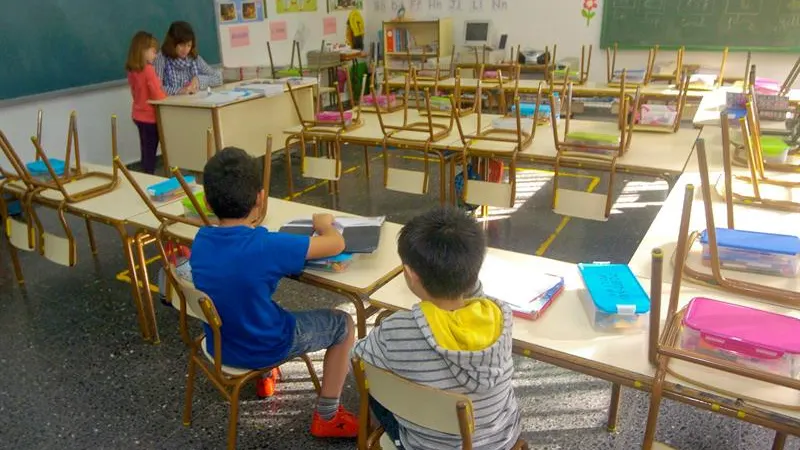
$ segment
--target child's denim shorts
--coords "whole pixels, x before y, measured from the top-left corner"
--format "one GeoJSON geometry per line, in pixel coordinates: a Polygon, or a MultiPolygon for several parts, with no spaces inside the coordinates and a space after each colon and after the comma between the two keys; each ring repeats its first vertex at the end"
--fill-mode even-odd
{"type": "Polygon", "coordinates": [[[348,335],[348,323],[351,319],[347,313],[333,309],[316,310],[291,312],[296,320],[296,324],[293,342],[286,359],[291,359],[309,353],[326,349],[342,342],[348,335]]]}

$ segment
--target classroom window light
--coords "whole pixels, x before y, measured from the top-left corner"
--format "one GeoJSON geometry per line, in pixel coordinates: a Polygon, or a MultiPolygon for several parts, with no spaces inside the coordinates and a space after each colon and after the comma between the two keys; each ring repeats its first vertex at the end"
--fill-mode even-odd
{"type": "Polygon", "coordinates": [[[626,209],[640,209],[648,207],[659,207],[663,205],[663,200],[655,201],[642,201],[642,198],[647,196],[649,193],[662,192],[666,193],[669,188],[668,183],[663,180],[656,180],[652,181],[631,181],[626,183],[620,195],[617,199],[612,207],[611,215],[624,213],[626,209]]]}
{"type": "Polygon", "coordinates": [[[510,208],[500,208],[490,207],[487,216],[477,220],[482,221],[500,220],[511,217],[515,212],[546,185],[553,178],[553,173],[529,169],[518,169],[516,179],[516,193],[514,206],[510,208]]]}

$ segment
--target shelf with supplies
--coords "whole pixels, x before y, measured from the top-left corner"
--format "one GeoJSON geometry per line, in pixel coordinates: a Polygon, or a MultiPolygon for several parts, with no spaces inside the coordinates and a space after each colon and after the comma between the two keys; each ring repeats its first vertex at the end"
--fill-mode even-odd
{"type": "Polygon", "coordinates": [[[383,66],[389,72],[405,72],[412,66],[421,69],[435,69],[439,67],[449,67],[452,58],[453,48],[453,27],[451,18],[442,18],[444,19],[419,21],[413,20],[402,20],[384,21],[382,30],[383,40],[383,66]]]}

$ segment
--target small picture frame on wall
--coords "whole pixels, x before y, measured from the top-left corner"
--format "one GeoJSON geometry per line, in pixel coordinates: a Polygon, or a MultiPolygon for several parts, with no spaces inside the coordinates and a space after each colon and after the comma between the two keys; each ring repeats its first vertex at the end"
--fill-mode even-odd
{"type": "Polygon", "coordinates": [[[351,10],[359,9],[358,10],[363,9],[364,0],[328,0],[328,12],[351,10]]]}

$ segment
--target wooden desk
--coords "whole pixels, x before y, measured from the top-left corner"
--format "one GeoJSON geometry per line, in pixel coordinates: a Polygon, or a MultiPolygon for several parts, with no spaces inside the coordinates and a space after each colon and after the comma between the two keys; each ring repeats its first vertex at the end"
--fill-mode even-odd
{"type": "MultiPolygon", "coordinates": [[[[565,276],[565,290],[536,322],[514,317],[513,329],[514,349],[515,353],[613,382],[617,393],[620,384],[649,392],[655,372],[648,359],[648,332],[629,334],[615,334],[596,332],[592,326],[578,295],[583,284],[576,265],[534,256],[489,248],[481,275],[482,283],[526,283],[525,279],[496,279],[503,266],[510,264],[534,273],[550,273],[565,276]],[[491,265],[499,266],[500,270],[492,270],[491,265]],[[490,272],[494,278],[486,278],[490,272]]],[[[755,398],[771,401],[789,401],[792,406],[800,405],[800,397],[788,390],[705,368],[676,361],[669,366],[678,373],[698,381],[755,398]]],[[[370,303],[391,311],[411,309],[418,300],[410,291],[402,277],[397,277],[370,297],[370,303]]],[[[702,391],[668,376],[666,397],[685,402],[687,394],[703,400],[687,402],[696,406],[705,400],[707,410],[715,408],[702,391]]],[[[763,407],[752,411],[760,419],[776,420],[771,414],[779,414],[782,420],[789,420],[796,429],[800,429],[800,412],[776,408],[763,407]]],[[[682,307],[692,298],[707,294],[701,289],[682,289],[679,303],[682,307]]],[[[753,306],[754,302],[742,297],[727,296],[723,299],[739,304],[753,306]]],[[[612,427],[615,422],[615,405],[619,400],[618,393],[612,400],[609,421],[612,427]]],[[[763,309],[800,316],[800,312],[762,305],[763,309]]],[[[665,303],[671,290],[670,285],[664,284],[662,288],[665,303]]],[[[650,278],[640,277],[639,282],[649,291],[650,278]]],[[[662,324],[666,317],[666,306],[662,310],[662,324]]],[[[733,405],[736,399],[724,399],[733,405]]],[[[754,420],[746,414],[744,420],[754,420]]]]}
{"type": "MultiPolygon", "coordinates": [[[[698,109],[693,119],[693,125],[698,128],[706,126],[720,127],[720,113],[726,109],[726,96],[728,92],[741,92],[740,88],[727,87],[707,93],[700,102],[698,109]]],[[[784,121],[760,120],[760,123],[762,132],[770,134],[788,134],[784,121]]],[[[740,135],[737,140],[741,141],[740,135]]],[[[733,132],[738,133],[738,129],[733,132]]]]}
{"type": "MultiPolygon", "coordinates": [[[[647,232],[629,263],[630,267],[637,276],[649,276],[651,268],[650,252],[654,248],[661,248],[665,254],[664,280],[672,280],[673,265],[669,263],[676,249],[683,202],[686,184],[695,184],[695,192],[690,223],[690,231],[701,231],[706,229],[704,205],[700,188],[700,178],[698,173],[686,173],[679,178],[647,232]]],[[[734,205],[734,212],[735,225],[737,229],[794,235],[798,234],[797,224],[800,224],[800,213],[783,212],[739,205],[734,205]]],[[[800,277],[790,278],[775,277],[727,270],[723,270],[724,276],[793,291],[800,291],[800,277]]],[[[727,227],[725,202],[712,190],[714,218],[716,227],[727,227]]],[[[691,250],[687,263],[694,269],[703,269],[703,273],[711,273],[710,268],[702,265],[702,248],[697,243],[691,250]]],[[[710,174],[712,182],[716,182],[720,175],[719,172],[710,174]]],[[[718,291],[718,295],[728,295],[718,291]]]]}
{"type": "MultiPolygon", "coordinates": [[[[589,97],[613,97],[619,95],[619,88],[609,86],[605,83],[589,82],[582,85],[573,85],[573,94],[574,98],[589,97]]],[[[652,84],[642,88],[641,93],[645,98],[667,100],[673,100],[678,97],[679,91],[673,87],[666,85],[656,85],[652,84]]],[[[541,80],[524,80],[519,80],[519,93],[536,94],[541,80]]],[[[466,78],[461,78],[461,91],[475,91],[477,84],[476,79],[466,78]]],[[[438,82],[438,87],[446,91],[455,89],[455,78],[449,78],[438,82]]],[[[709,92],[705,91],[690,91],[686,94],[688,99],[693,102],[698,102],[709,92]]],[[[394,77],[389,79],[388,85],[392,88],[403,88],[405,84],[405,77],[394,77]]],[[[419,81],[419,88],[433,88],[434,81],[419,81]]],[[[510,81],[504,84],[504,90],[508,92],[514,90],[514,83],[510,81]]],[[[483,83],[483,88],[487,90],[497,88],[497,83],[483,83]]],[[[637,87],[631,86],[625,89],[632,95],[637,87]]],[[[563,86],[556,85],[557,90],[563,86]]]]}
{"type": "MultiPolygon", "coordinates": [[[[402,271],[402,266],[396,248],[396,239],[402,225],[386,222],[382,228],[379,248],[371,254],[354,255],[354,259],[348,270],[342,273],[334,273],[310,269],[306,269],[297,279],[302,282],[329,290],[344,296],[355,305],[356,311],[358,335],[362,337],[366,335],[366,320],[367,316],[362,297],[371,294],[402,271]]],[[[294,219],[307,218],[316,213],[327,213],[337,216],[354,216],[346,213],[278,199],[270,197],[267,218],[262,225],[275,232],[284,224],[294,219]]],[[[169,227],[169,234],[188,244],[192,242],[199,228],[184,224],[177,224],[169,227]]],[[[157,230],[160,224],[152,214],[146,213],[128,219],[127,223],[152,232],[157,230]]],[[[165,212],[182,213],[181,204],[166,205],[165,212]]]]}
{"type": "MultiPolygon", "coordinates": [[[[285,92],[276,96],[253,95],[222,104],[208,104],[197,102],[204,94],[172,96],[160,101],[152,102],[156,108],[162,152],[165,156],[165,164],[201,173],[207,159],[207,145],[206,130],[212,129],[216,147],[237,146],[256,156],[264,156],[267,135],[279,136],[284,129],[300,123],[289,93],[285,92]]],[[[293,87],[304,117],[312,117],[314,109],[313,84],[293,87]]],[[[216,90],[230,90],[242,82],[224,85],[216,90]]],[[[273,152],[283,148],[276,138],[273,142],[273,152]]],[[[256,81],[248,80],[244,83],[256,81]]]]}
{"type": "MultiPolygon", "coordinates": [[[[618,170],[650,175],[661,176],[668,173],[675,174],[682,172],[692,153],[694,143],[699,133],[695,130],[687,129],[680,129],[677,133],[670,134],[635,131],[632,137],[631,146],[624,156],[618,158],[617,163],[618,170]]],[[[535,139],[529,147],[519,154],[519,157],[537,163],[554,164],[556,156],[554,137],[550,125],[541,125],[537,130],[535,139]]],[[[603,132],[608,132],[610,123],[604,122],[572,119],[570,123],[570,131],[603,132]]],[[[560,135],[563,139],[563,120],[560,135]]],[[[608,170],[601,166],[598,170],[608,170]]]]}

